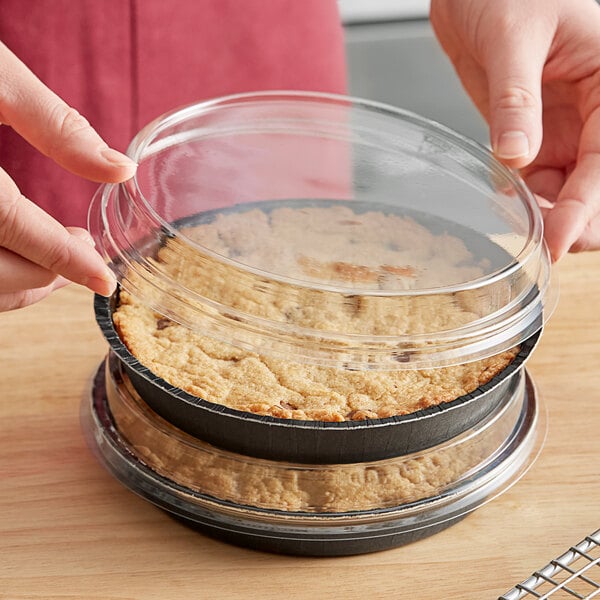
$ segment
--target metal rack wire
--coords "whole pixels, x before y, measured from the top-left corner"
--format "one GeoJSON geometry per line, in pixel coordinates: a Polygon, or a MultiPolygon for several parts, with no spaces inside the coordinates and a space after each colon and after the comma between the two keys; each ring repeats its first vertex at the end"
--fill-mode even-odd
{"type": "Polygon", "coordinates": [[[497,600],[519,600],[523,598],[537,598],[541,600],[550,598],[554,600],[578,598],[584,600],[600,597],[600,529],[599,529],[539,570],[534,572],[531,577],[520,583],[503,595],[497,600]]]}

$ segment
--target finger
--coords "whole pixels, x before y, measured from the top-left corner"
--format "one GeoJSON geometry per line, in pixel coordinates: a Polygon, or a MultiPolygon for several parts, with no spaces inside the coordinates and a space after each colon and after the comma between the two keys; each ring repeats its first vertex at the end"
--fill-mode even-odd
{"type": "Polygon", "coordinates": [[[5,294],[33,288],[45,287],[54,281],[56,274],[26,259],[21,256],[3,248],[0,248],[0,294],[5,294]]]}
{"type": "Polygon", "coordinates": [[[464,88],[480,113],[489,123],[489,89],[488,80],[485,71],[477,61],[470,55],[465,53],[456,59],[454,64],[456,72],[464,88]]]}
{"type": "Polygon", "coordinates": [[[538,206],[541,210],[543,213],[543,211],[552,209],[554,205],[553,203],[542,196],[537,194],[534,194],[536,202],[538,206]]]}
{"type": "Polygon", "coordinates": [[[538,31],[519,29],[518,25],[499,33],[503,36],[502,42],[489,44],[485,60],[489,89],[489,119],[491,143],[496,156],[511,167],[520,168],[530,163],[538,153],[542,140],[542,72],[550,48],[551,36],[545,34],[541,27],[538,31]]]}
{"type": "MultiPolygon", "coordinates": [[[[565,198],[556,202],[552,208],[546,212],[544,223],[544,235],[554,263],[573,248],[578,240],[582,237],[589,223],[593,218],[591,211],[591,207],[579,198],[565,198]]],[[[585,244],[582,242],[579,247],[580,251],[585,244]]]]}
{"type": "MultiPolygon", "coordinates": [[[[429,17],[431,25],[439,43],[452,64],[464,88],[483,117],[487,120],[488,88],[486,74],[479,61],[475,59],[465,35],[460,33],[462,28],[457,24],[463,21],[460,4],[452,4],[444,0],[431,0],[429,17]]],[[[469,18],[477,18],[476,14],[469,12],[469,18]]]]}
{"type": "Polygon", "coordinates": [[[61,275],[70,280],[83,285],[102,295],[110,296],[116,285],[115,278],[105,265],[102,259],[88,242],[80,237],[81,233],[72,234],[36,205],[21,195],[17,187],[4,171],[0,170],[0,247],[12,252],[56,275],[61,275]]]}
{"type": "Polygon", "coordinates": [[[534,193],[552,202],[556,201],[561,190],[565,182],[566,176],[564,170],[560,168],[542,167],[523,174],[523,177],[530,190],[534,193]]]}
{"type": "Polygon", "coordinates": [[[588,223],[583,233],[569,249],[570,252],[579,252],[595,250],[600,250],[600,217],[596,216],[590,223],[588,223]]]}
{"type": "Polygon", "coordinates": [[[597,184],[597,175],[600,171],[600,107],[590,115],[582,130],[580,145],[580,152],[575,168],[567,179],[553,208],[546,217],[545,224],[545,236],[554,261],[557,260],[572,248],[583,235],[589,225],[600,212],[600,188],[597,184]]]}
{"type": "MultiPolygon", "coordinates": [[[[10,293],[30,289],[41,288],[49,285],[55,281],[57,277],[55,273],[36,264],[16,253],[0,247],[0,294],[10,293]]],[[[84,229],[72,227],[74,228],[67,228],[69,232],[88,244],[94,245],[93,240],[88,232],[84,229]]],[[[68,281],[63,278],[63,281],[68,281]]]]}
{"type": "Polygon", "coordinates": [[[116,182],[123,181],[131,177],[135,171],[135,163],[124,155],[110,148],[94,130],[85,119],[50,90],[4,45],[0,43],[0,56],[2,93],[0,97],[0,121],[9,125],[36,148],[62,166],[80,176],[99,182],[116,182]]]}
{"type": "MultiPolygon", "coordinates": [[[[587,223],[582,233],[567,251],[577,253],[587,251],[600,250],[600,215],[596,215],[591,221],[587,223]]],[[[550,203],[543,203],[539,205],[545,222],[553,209],[554,205],[550,203]]],[[[562,255],[559,255],[554,261],[558,260],[562,255]]]]}
{"type": "Polygon", "coordinates": [[[22,290],[16,292],[4,294],[0,294],[0,312],[4,312],[26,307],[42,300],[48,296],[54,291],[63,287],[71,282],[61,277],[57,277],[53,282],[48,285],[41,288],[22,290]]]}

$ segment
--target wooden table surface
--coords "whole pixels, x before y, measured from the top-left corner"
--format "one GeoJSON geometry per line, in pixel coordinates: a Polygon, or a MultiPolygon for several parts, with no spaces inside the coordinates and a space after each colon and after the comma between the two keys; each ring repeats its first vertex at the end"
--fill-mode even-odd
{"type": "Polygon", "coordinates": [[[414,599],[494,599],[586,535],[600,528],[600,253],[566,257],[557,268],[562,293],[559,305],[529,366],[549,413],[549,432],[541,457],[524,478],[508,492],[443,532],[408,546],[374,554],[341,558],[299,558],[273,555],[225,545],[188,529],[124,488],[106,472],[87,449],[79,423],[80,403],[89,390],[91,377],[107,349],[94,321],[91,294],[72,285],[36,306],[0,315],[0,593],[2,599],[217,599],[278,599],[282,598],[337,599],[407,598],[414,599]]]}

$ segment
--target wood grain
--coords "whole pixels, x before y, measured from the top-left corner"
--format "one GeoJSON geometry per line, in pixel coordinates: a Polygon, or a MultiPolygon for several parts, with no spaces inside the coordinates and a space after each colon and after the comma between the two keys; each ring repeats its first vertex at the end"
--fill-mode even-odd
{"type": "Polygon", "coordinates": [[[72,285],[36,306],[0,316],[0,596],[3,600],[64,599],[140,600],[188,598],[236,599],[329,598],[493,599],[600,525],[600,435],[600,315],[600,253],[566,257],[557,268],[562,289],[559,305],[529,366],[549,412],[549,433],[542,455],[528,474],[514,488],[442,533],[408,546],[375,554],[346,558],[314,559],[277,556],[229,546],[189,530],[122,487],[106,473],[87,448],[79,424],[80,403],[107,348],[94,322],[91,295],[72,285]]]}

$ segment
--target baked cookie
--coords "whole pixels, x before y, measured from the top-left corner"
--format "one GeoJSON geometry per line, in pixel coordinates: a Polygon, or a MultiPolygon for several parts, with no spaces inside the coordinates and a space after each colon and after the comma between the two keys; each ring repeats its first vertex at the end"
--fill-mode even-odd
{"type": "MultiPolygon", "coordinates": [[[[435,235],[410,218],[376,212],[356,213],[345,207],[278,208],[267,213],[256,209],[245,212],[221,214],[212,222],[181,230],[188,239],[200,244],[197,248],[179,238],[168,238],[153,259],[170,280],[229,310],[232,327],[241,315],[293,327],[301,340],[304,331],[371,336],[405,336],[450,330],[477,320],[488,307],[480,307],[474,293],[410,295],[385,295],[384,291],[445,286],[480,277],[488,266],[474,258],[460,239],[445,234],[435,235]],[[273,280],[262,275],[275,270],[286,275],[273,280]],[[241,268],[241,260],[253,269],[241,268]]],[[[139,278],[135,282],[143,292],[134,296],[122,290],[113,321],[121,338],[132,354],[157,376],[195,396],[242,411],[288,419],[330,421],[377,419],[410,413],[469,394],[506,368],[518,354],[518,347],[481,360],[442,368],[387,370],[323,365],[261,351],[258,338],[252,349],[189,329],[148,308],[156,289],[139,278]]],[[[397,361],[410,361],[410,354],[399,354],[397,361]]],[[[178,296],[177,284],[169,292],[178,296]]]]}

